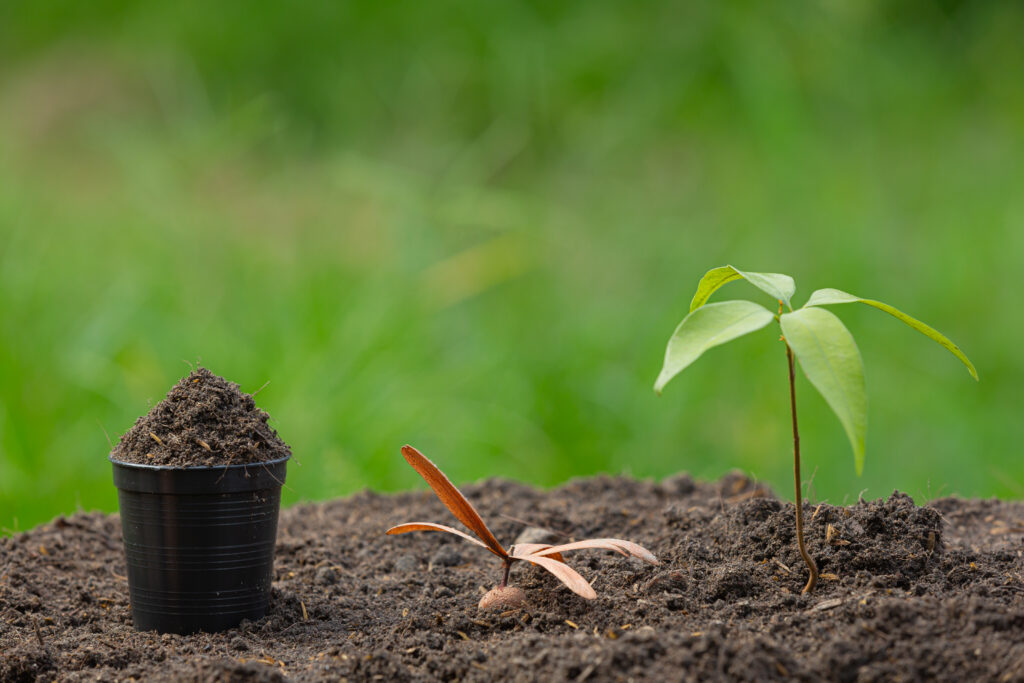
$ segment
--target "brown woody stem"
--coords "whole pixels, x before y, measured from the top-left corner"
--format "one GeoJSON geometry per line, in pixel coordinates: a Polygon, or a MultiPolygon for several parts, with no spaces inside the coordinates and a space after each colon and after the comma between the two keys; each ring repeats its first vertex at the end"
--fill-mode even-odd
{"type": "Polygon", "coordinates": [[[794,358],[792,350],[784,338],[786,345],[788,363],[794,448],[794,470],[797,540],[799,551],[809,570],[810,575],[807,583],[802,592],[807,593],[814,589],[819,573],[816,563],[806,550],[803,531],[802,494],[802,488],[800,466],[800,449],[796,407],[794,358]]]}

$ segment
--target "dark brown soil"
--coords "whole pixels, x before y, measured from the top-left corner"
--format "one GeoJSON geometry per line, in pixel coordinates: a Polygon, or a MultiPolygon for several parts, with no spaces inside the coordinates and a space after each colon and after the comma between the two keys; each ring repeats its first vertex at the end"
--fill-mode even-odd
{"type": "Polygon", "coordinates": [[[794,544],[793,508],[738,474],[714,484],[697,484],[684,474],[656,484],[623,478],[586,478],[546,492],[508,481],[490,481],[464,488],[501,540],[510,544],[524,527],[510,516],[573,538],[612,536],[636,540],[654,551],[663,562],[658,568],[603,551],[575,551],[566,560],[592,582],[600,597],[592,602],[577,597],[542,570],[518,563],[511,581],[528,591],[530,609],[498,613],[477,611],[477,600],[500,578],[500,563],[485,550],[441,533],[383,537],[388,526],[411,519],[454,523],[429,491],[388,496],[368,492],[323,504],[299,506],[282,511],[272,609],[269,617],[224,633],[177,636],[135,632],[131,625],[118,518],[97,513],[76,515],[0,541],[0,679],[339,680],[471,679],[476,680],[866,680],[1024,681],[1024,502],[943,499],[919,508],[904,494],[846,507],[807,505],[809,547],[824,572],[814,595],[799,594],[806,577],[794,544]]]}
{"type": "Polygon", "coordinates": [[[238,385],[227,381],[203,367],[199,367],[174,386],[163,400],[147,414],[139,418],[114,449],[112,457],[123,462],[174,467],[192,467],[265,462],[290,456],[290,449],[268,424],[269,415],[256,407],[253,397],[240,391],[238,385]]]}

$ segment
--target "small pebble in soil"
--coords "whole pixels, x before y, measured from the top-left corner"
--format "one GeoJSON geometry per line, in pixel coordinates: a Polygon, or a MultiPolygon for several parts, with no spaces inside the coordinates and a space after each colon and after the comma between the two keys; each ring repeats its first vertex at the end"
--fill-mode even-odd
{"type": "Polygon", "coordinates": [[[692,477],[687,473],[681,473],[665,478],[661,484],[661,488],[668,496],[684,496],[693,492],[696,488],[696,484],[692,477]]]}
{"type": "Polygon", "coordinates": [[[336,584],[339,578],[338,573],[334,568],[324,566],[318,569],[315,575],[315,580],[318,585],[331,585],[336,584]]]}
{"type": "Polygon", "coordinates": [[[444,546],[433,553],[430,558],[430,564],[433,566],[442,566],[447,567],[459,565],[463,562],[462,556],[453,546],[444,546]]]}
{"type": "Polygon", "coordinates": [[[419,561],[417,557],[412,555],[407,554],[398,557],[394,562],[393,565],[394,570],[400,572],[409,572],[417,570],[419,567],[419,561]]]}
{"type": "Polygon", "coordinates": [[[528,543],[547,544],[556,544],[559,540],[558,536],[549,530],[538,527],[528,526],[522,530],[515,540],[513,544],[524,544],[528,543]]]}
{"type": "Polygon", "coordinates": [[[686,589],[688,582],[687,576],[680,571],[672,570],[659,572],[647,582],[644,587],[644,592],[651,595],[663,592],[680,592],[686,589]]]}

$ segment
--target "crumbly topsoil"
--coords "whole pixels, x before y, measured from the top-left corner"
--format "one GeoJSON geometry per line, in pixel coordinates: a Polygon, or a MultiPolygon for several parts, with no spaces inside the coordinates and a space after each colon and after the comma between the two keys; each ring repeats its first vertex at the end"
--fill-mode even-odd
{"type": "Polygon", "coordinates": [[[290,455],[290,449],[268,424],[269,415],[257,407],[252,396],[242,392],[237,384],[225,380],[203,367],[199,367],[174,386],[163,400],[147,414],[139,418],[131,429],[123,436],[113,452],[114,458],[124,462],[175,467],[190,467],[256,463],[274,460],[290,455]]]}
{"type": "Polygon", "coordinates": [[[374,680],[575,680],[1024,681],[1024,503],[946,498],[920,508],[905,494],[846,507],[807,505],[808,543],[823,572],[816,592],[800,595],[806,574],[794,544],[793,507],[740,475],[701,485],[682,474],[658,484],[606,477],[577,480],[549,492],[495,479],[464,489],[502,541],[510,544],[523,529],[520,519],[555,532],[555,539],[612,536],[636,540],[654,551],[663,563],[655,567],[598,550],[567,553],[566,560],[593,583],[599,598],[590,602],[577,597],[542,570],[517,563],[511,582],[525,589],[531,604],[526,610],[479,612],[476,602],[500,578],[501,564],[487,551],[446,534],[423,533],[384,537],[390,525],[417,519],[456,524],[429,491],[386,496],[372,493],[282,511],[270,615],[223,633],[180,636],[136,632],[131,625],[118,517],[96,513],[76,515],[0,541],[0,680],[374,680]]]}

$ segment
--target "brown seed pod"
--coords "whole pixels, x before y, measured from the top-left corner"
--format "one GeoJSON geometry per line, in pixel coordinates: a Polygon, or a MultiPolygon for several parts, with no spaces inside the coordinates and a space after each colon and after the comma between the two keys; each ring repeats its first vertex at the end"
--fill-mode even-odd
{"type": "Polygon", "coordinates": [[[521,588],[511,586],[493,588],[482,597],[478,604],[478,608],[482,610],[493,609],[498,609],[502,610],[511,609],[521,609],[526,607],[526,594],[521,588]]]}

